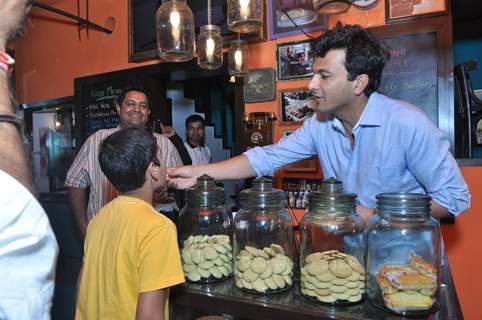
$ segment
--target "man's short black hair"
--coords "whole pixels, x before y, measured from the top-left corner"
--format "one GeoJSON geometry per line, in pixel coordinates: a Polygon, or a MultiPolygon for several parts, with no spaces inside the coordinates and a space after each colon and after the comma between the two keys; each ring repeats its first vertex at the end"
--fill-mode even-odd
{"type": "Polygon", "coordinates": [[[195,114],[193,114],[186,118],[185,123],[186,130],[187,128],[189,123],[200,122],[201,122],[203,127],[205,127],[205,121],[203,117],[199,115],[195,114]]]}
{"type": "Polygon", "coordinates": [[[118,99],[118,103],[120,106],[125,99],[126,95],[130,92],[135,91],[143,93],[146,97],[148,102],[148,106],[150,107],[150,97],[146,89],[139,85],[135,85],[131,86],[128,86],[124,88],[123,87],[122,93],[119,100],[118,99]]]}
{"type": "Polygon", "coordinates": [[[151,132],[143,128],[137,127],[129,127],[116,132],[109,136],[101,143],[99,155],[100,166],[103,172],[108,179],[117,190],[122,193],[137,189],[143,186],[145,182],[145,177],[147,169],[151,162],[159,166],[159,160],[157,156],[157,144],[156,139],[151,132]]]}
{"type": "Polygon", "coordinates": [[[337,49],[344,49],[346,54],[345,59],[345,67],[348,73],[348,80],[352,82],[358,75],[365,74],[369,75],[369,82],[364,92],[367,97],[378,89],[381,79],[383,69],[390,56],[389,52],[381,46],[380,42],[367,30],[357,25],[343,25],[339,22],[333,29],[328,31],[316,39],[312,43],[312,49],[314,56],[323,58],[330,50],[337,49]]]}

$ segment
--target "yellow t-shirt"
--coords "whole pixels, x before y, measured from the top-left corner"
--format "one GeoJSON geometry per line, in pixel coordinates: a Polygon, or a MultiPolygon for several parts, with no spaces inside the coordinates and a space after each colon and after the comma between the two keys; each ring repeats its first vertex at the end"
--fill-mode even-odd
{"type": "Polygon", "coordinates": [[[176,227],[168,218],[155,212],[151,205],[144,201],[133,197],[119,196],[102,208],[98,215],[89,224],[85,244],[84,265],[76,311],[76,319],[135,319],[137,303],[139,293],[153,291],[169,287],[184,282],[184,278],[177,241],[176,227]]]}

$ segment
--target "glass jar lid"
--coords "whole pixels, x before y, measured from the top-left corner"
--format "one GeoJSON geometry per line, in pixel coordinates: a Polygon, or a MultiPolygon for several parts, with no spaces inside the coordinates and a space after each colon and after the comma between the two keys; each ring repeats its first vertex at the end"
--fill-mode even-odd
{"type": "Polygon", "coordinates": [[[335,178],[329,178],[322,181],[320,191],[314,191],[310,194],[309,203],[309,210],[318,213],[337,215],[342,214],[350,214],[355,211],[356,203],[356,194],[348,193],[343,193],[343,183],[335,178]]]}
{"type": "Polygon", "coordinates": [[[284,192],[281,190],[273,188],[272,184],[272,180],[264,177],[262,177],[253,181],[253,188],[244,190],[240,193],[241,207],[246,208],[267,208],[269,207],[280,208],[284,206],[284,192]]]}
{"type": "Polygon", "coordinates": [[[399,216],[409,218],[423,217],[425,218],[430,215],[431,207],[431,197],[425,194],[409,193],[383,193],[376,196],[377,202],[377,209],[379,214],[382,215],[399,216]]]}
{"type": "Polygon", "coordinates": [[[225,199],[225,192],[224,188],[220,187],[215,184],[214,178],[206,174],[204,174],[197,179],[196,185],[192,188],[186,190],[186,202],[188,206],[193,207],[200,207],[204,208],[215,207],[224,205],[225,199]]]}

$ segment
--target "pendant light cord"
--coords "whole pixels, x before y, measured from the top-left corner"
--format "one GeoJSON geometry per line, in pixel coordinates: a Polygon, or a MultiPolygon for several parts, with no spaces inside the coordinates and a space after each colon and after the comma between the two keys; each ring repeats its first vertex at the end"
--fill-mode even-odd
{"type": "Polygon", "coordinates": [[[212,14],[211,9],[212,11],[211,4],[211,0],[208,0],[208,5],[207,9],[208,17],[208,25],[211,25],[212,19],[212,14]]]}
{"type": "Polygon", "coordinates": [[[282,0],[280,0],[281,10],[286,17],[290,20],[293,25],[307,37],[311,39],[313,39],[315,38],[310,35],[302,28],[296,23],[288,13],[286,8],[282,0]]]}

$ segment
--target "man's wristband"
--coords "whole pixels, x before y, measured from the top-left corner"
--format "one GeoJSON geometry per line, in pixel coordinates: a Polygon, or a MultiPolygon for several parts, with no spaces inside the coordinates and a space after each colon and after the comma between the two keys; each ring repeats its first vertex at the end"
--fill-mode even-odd
{"type": "Polygon", "coordinates": [[[12,72],[15,61],[12,57],[2,50],[0,50],[0,70],[2,70],[6,72],[7,74],[12,72]]]}
{"type": "Polygon", "coordinates": [[[20,130],[21,128],[21,123],[17,115],[13,114],[4,113],[0,113],[0,123],[3,122],[5,122],[13,124],[20,130]]]}

